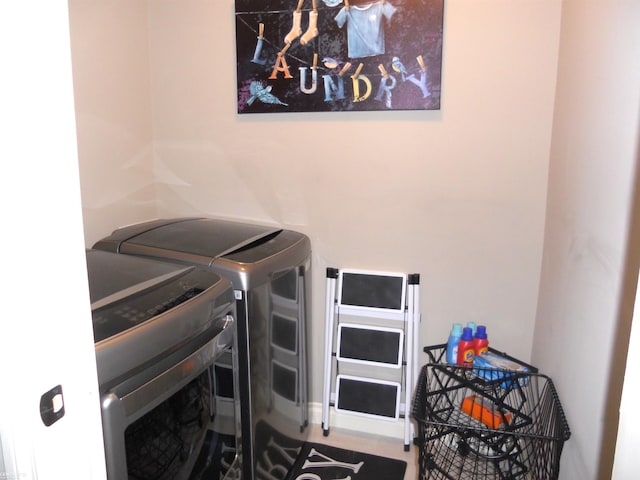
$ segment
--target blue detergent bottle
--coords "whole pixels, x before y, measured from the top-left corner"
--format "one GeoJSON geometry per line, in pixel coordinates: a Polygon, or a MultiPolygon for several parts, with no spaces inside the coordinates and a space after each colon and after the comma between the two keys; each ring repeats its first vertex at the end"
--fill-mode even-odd
{"type": "Polygon", "coordinates": [[[463,330],[463,326],[459,323],[454,323],[452,327],[450,335],[447,344],[446,359],[447,363],[452,364],[456,364],[457,362],[458,346],[462,336],[463,330]]]}

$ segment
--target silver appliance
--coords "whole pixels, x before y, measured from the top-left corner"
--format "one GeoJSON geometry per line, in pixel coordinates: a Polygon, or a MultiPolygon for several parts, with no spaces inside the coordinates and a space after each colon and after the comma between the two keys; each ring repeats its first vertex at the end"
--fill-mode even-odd
{"type": "Polygon", "coordinates": [[[89,249],[86,253],[101,407],[108,480],[139,479],[177,480],[202,478],[206,472],[215,470],[218,478],[238,478],[234,471],[240,471],[239,423],[234,421],[234,414],[239,412],[239,403],[235,402],[237,412],[217,408],[215,398],[220,395],[231,396],[231,404],[239,397],[232,378],[226,381],[232,385],[216,384],[213,379],[216,366],[220,361],[237,364],[235,353],[235,301],[231,282],[210,271],[153,260],[126,256],[89,249]]]}
{"type": "MultiPolygon", "coordinates": [[[[308,403],[307,328],[310,290],[311,246],[307,236],[290,230],[210,218],[180,218],[157,220],[121,228],[95,244],[93,248],[125,254],[160,258],[181,264],[205,267],[231,280],[234,286],[237,309],[239,371],[244,479],[268,478],[268,469],[272,462],[269,451],[273,431],[300,446],[308,437],[308,403]]],[[[291,466],[278,464],[279,472],[291,466]]]]}

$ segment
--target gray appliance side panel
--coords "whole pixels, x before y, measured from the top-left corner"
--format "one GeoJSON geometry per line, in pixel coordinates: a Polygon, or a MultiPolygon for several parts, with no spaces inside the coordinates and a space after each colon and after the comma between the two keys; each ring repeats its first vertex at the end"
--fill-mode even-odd
{"type": "Polygon", "coordinates": [[[309,238],[301,234],[296,242],[285,246],[276,252],[257,261],[249,263],[243,263],[236,260],[235,255],[231,255],[215,259],[211,267],[213,271],[232,282],[235,289],[239,290],[248,291],[271,281],[276,273],[286,271],[290,268],[310,264],[311,247],[309,238]]]}

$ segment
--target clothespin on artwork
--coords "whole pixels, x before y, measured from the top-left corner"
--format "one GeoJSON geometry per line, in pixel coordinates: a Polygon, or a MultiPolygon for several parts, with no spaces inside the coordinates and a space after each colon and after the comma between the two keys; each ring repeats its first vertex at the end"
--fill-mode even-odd
{"type": "Polygon", "coordinates": [[[355,80],[359,77],[360,73],[363,68],[364,64],[362,63],[360,63],[353,75],[350,77],[355,80]]]}
{"type": "Polygon", "coordinates": [[[264,30],[265,28],[264,23],[259,23],[259,31],[253,58],[252,57],[251,62],[257,64],[262,65],[266,65],[266,59],[262,59],[261,56],[262,51],[264,42],[264,30]]]}
{"type": "Polygon", "coordinates": [[[422,71],[425,72],[426,72],[426,66],[423,59],[422,55],[419,55],[416,59],[419,64],[422,71]]]}
{"type": "Polygon", "coordinates": [[[339,77],[341,77],[351,68],[352,64],[348,62],[343,66],[343,67],[338,74],[339,77]]]}
{"type": "Polygon", "coordinates": [[[344,0],[345,8],[348,11],[350,7],[349,2],[349,0],[344,0]]]}
{"type": "Polygon", "coordinates": [[[382,75],[385,80],[387,80],[389,76],[388,77],[388,73],[385,68],[383,64],[379,64],[378,67],[378,68],[382,75]]]}
{"type": "Polygon", "coordinates": [[[317,70],[318,55],[317,51],[315,54],[314,52],[313,61],[312,70],[317,70]]]}
{"type": "Polygon", "coordinates": [[[276,54],[280,57],[283,57],[286,52],[290,46],[292,44],[288,43],[287,43],[281,51],[276,54]]]}

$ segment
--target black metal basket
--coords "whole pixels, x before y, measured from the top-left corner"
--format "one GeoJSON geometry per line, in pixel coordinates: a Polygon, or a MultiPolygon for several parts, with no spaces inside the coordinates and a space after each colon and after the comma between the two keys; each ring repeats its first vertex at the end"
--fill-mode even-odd
{"type": "Polygon", "coordinates": [[[488,375],[489,371],[495,373],[495,369],[482,369],[444,364],[445,344],[424,348],[431,361],[422,368],[417,386],[412,413],[418,424],[419,464],[420,479],[530,479],[541,480],[558,478],[560,458],[564,442],[570,438],[570,431],[552,379],[538,373],[536,368],[518,361],[527,370],[500,370],[500,375],[488,375]]]}

